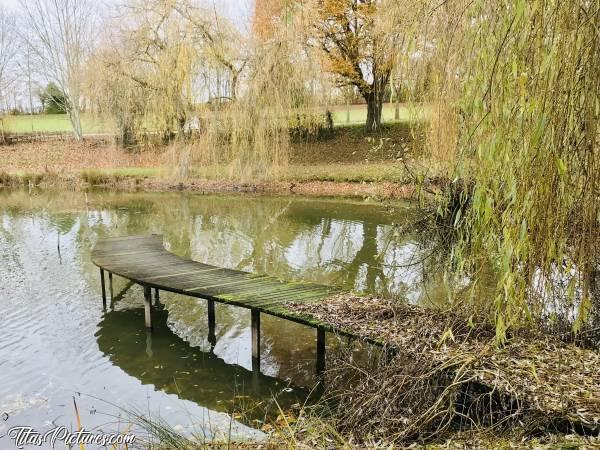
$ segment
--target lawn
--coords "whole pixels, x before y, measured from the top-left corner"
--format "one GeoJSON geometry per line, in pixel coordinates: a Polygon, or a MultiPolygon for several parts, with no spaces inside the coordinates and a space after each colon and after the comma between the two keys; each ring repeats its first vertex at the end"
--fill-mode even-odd
{"type": "MultiPolygon", "coordinates": [[[[11,133],[50,132],[69,132],[72,130],[70,122],[66,114],[41,114],[35,115],[4,116],[0,119],[4,128],[4,132],[11,133]]],[[[107,123],[92,115],[86,114],[82,114],[82,125],[84,133],[104,133],[109,132],[111,128],[107,123]]]]}
{"type": "MultiPolygon", "coordinates": [[[[4,131],[8,133],[53,132],[71,132],[71,125],[66,114],[40,114],[36,115],[5,116],[0,118],[4,131]]],[[[343,105],[336,105],[328,108],[333,112],[334,125],[361,124],[366,121],[367,113],[366,105],[350,105],[350,122],[347,121],[347,107],[343,105]]],[[[82,116],[82,124],[84,133],[92,134],[101,133],[109,133],[114,129],[111,124],[91,114],[84,114],[82,116]]],[[[407,122],[423,116],[425,112],[425,107],[417,108],[403,103],[400,107],[400,122],[407,122]]],[[[383,117],[383,123],[395,123],[395,104],[384,104],[383,117]]]]}
{"type": "MultiPolygon", "coordinates": [[[[353,124],[357,124],[366,122],[367,114],[367,105],[352,105],[349,107],[350,111],[349,123],[347,115],[347,107],[344,105],[337,105],[329,107],[333,114],[334,125],[353,124]]],[[[426,107],[419,105],[400,104],[400,122],[410,121],[421,118],[426,114],[426,107]]],[[[396,122],[395,115],[395,104],[387,103],[383,105],[382,121],[385,123],[396,122]]]]}

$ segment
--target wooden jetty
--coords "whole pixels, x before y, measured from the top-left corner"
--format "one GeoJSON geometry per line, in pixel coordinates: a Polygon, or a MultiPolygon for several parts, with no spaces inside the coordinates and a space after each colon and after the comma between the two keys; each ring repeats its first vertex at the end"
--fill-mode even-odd
{"type": "Polygon", "coordinates": [[[242,307],[250,310],[251,316],[253,368],[260,370],[260,314],[267,314],[317,328],[317,370],[321,371],[325,364],[325,332],[330,328],[307,317],[293,312],[285,306],[287,302],[299,303],[318,302],[340,291],[335,288],[306,282],[284,281],[272,277],[208,265],[178,256],[166,250],[163,245],[162,235],[143,235],[99,239],[92,252],[92,262],[100,268],[101,285],[103,302],[105,309],[107,300],[104,271],[108,272],[110,296],[113,300],[112,274],[120,276],[144,287],[145,324],[148,329],[152,329],[152,288],[155,293],[155,302],[159,304],[159,291],[162,290],[208,300],[209,341],[215,340],[215,302],[242,307]]]}

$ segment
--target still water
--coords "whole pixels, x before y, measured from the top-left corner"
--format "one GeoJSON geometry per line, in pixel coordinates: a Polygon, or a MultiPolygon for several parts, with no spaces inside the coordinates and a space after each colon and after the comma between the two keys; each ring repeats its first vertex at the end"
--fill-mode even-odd
{"type": "MultiPolygon", "coordinates": [[[[208,343],[206,301],[160,292],[165,308],[154,317],[155,331],[150,335],[144,330],[142,289],[115,276],[113,289],[118,300],[105,312],[102,307],[98,269],[90,262],[90,251],[98,239],[107,236],[153,233],[163,234],[166,247],[172,252],[209,264],[292,279],[301,279],[359,291],[399,297],[414,303],[428,301],[437,283],[423,280],[423,269],[417,263],[422,257],[419,245],[409,237],[398,238],[397,228],[413,218],[414,210],[407,204],[380,204],[358,201],[299,199],[289,197],[219,196],[179,193],[155,194],[139,193],[46,191],[42,192],[0,191],[0,414],[6,413],[0,423],[0,437],[10,426],[27,424],[41,431],[57,425],[75,426],[74,397],[86,428],[123,429],[131,410],[165,421],[180,431],[211,437],[217,434],[256,437],[266,415],[278,413],[274,400],[284,409],[305,401],[315,383],[315,330],[265,315],[261,321],[261,374],[252,373],[249,311],[217,304],[217,345],[208,343]]],[[[6,437],[0,439],[0,448],[7,447],[6,437]]],[[[336,339],[327,340],[333,348],[336,339]]]]}

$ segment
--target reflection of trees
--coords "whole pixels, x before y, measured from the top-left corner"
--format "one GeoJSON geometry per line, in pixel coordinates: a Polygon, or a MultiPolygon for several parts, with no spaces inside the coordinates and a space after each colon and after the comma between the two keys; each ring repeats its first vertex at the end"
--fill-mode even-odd
{"type": "Polygon", "coordinates": [[[403,247],[411,251],[411,243],[400,241],[389,245],[392,227],[392,218],[399,219],[381,206],[348,202],[236,196],[208,196],[183,193],[157,194],[133,193],[116,193],[99,191],[88,193],[89,206],[81,193],[44,193],[30,197],[24,192],[14,193],[8,202],[21,209],[41,208],[56,229],[64,234],[73,227],[78,215],[80,223],[79,239],[92,243],[101,236],[148,233],[162,233],[170,250],[177,254],[215,265],[268,274],[284,278],[296,278],[387,295],[401,295],[405,292],[407,283],[416,281],[404,271],[390,268],[403,247]]]}
{"type": "Polygon", "coordinates": [[[377,247],[377,225],[367,221],[363,226],[363,232],[362,245],[359,251],[348,268],[348,277],[353,280],[358,279],[358,272],[361,267],[366,267],[365,282],[361,290],[369,292],[376,292],[376,283],[377,279],[383,281],[384,277],[381,265],[376,263],[376,258],[378,254],[377,247]]]}

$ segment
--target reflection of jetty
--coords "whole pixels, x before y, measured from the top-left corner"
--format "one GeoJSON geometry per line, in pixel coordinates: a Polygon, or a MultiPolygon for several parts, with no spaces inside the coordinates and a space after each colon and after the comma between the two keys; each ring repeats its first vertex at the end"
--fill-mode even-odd
{"type": "Polygon", "coordinates": [[[241,366],[227,363],[212,351],[203,351],[190,345],[171,331],[167,324],[167,310],[156,307],[153,311],[153,320],[154,332],[146,332],[137,325],[143,320],[143,312],[139,309],[110,310],[105,313],[96,334],[99,349],[117,366],[146,385],[152,384],[157,389],[197,403],[212,410],[227,411],[233,403],[244,401],[248,395],[260,402],[260,407],[256,406],[255,416],[259,418],[268,410],[273,414],[277,409],[271,400],[276,399],[278,404],[285,408],[295,403],[304,401],[309,395],[309,390],[261,373],[249,371],[241,366]]]}
{"type": "Polygon", "coordinates": [[[324,369],[325,333],[327,327],[288,309],[285,303],[312,303],[317,302],[337,292],[335,288],[310,283],[282,281],[276,278],[212,266],[180,257],[169,252],[163,247],[162,236],[158,235],[149,236],[133,236],[103,239],[98,242],[92,252],[92,260],[100,269],[103,300],[106,308],[105,270],[109,273],[110,292],[112,297],[112,275],[116,274],[144,287],[146,328],[151,329],[153,312],[151,290],[155,288],[155,301],[159,301],[159,290],[163,290],[208,300],[209,340],[214,340],[215,320],[215,301],[250,309],[252,329],[252,352],[253,366],[260,371],[260,313],[268,314],[317,328],[317,371],[324,369]]]}

